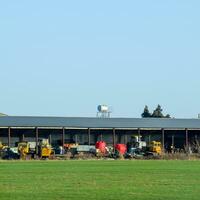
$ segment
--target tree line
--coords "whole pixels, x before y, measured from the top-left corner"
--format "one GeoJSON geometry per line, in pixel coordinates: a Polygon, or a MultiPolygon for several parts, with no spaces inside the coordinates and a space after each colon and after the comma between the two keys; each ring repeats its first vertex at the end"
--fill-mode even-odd
{"type": "Polygon", "coordinates": [[[163,112],[163,110],[159,104],[158,105],[152,113],[150,113],[147,105],[146,104],[143,112],[142,115],[141,113],[142,118],[171,118],[169,114],[165,115],[161,112],[163,112]]]}

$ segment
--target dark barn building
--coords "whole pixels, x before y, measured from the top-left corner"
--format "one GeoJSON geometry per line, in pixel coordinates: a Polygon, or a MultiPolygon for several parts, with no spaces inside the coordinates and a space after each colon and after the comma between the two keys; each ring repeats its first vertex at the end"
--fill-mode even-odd
{"type": "Polygon", "coordinates": [[[160,141],[165,149],[172,145],[179,149],[189,149],[190,144],[195,140],[200,140],[200,119],[178,119],[156,118],[97,118],[75,117],[32,117],[10,116],[2,116],[0,119],[0,141],[10,147],[14,147],[18,141],[34,141],[38,142],[39,139],[48,138],[50,142],[53,146],[63,145],[69,141],[73,141],[82,144],[94,145],[99,140],[104,140],[109,145],[114,145],[117,143],[122,143],[126,144],[130,140],[131,136],[137,134],[141,136],[147,143],[154,140],[160,141]]]}

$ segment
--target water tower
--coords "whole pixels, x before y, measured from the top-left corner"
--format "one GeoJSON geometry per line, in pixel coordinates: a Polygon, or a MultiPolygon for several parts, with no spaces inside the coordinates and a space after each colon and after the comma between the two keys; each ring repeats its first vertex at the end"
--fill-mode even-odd
{"type": "Polygon", "coordinates": [[[98,105],[97,108],[97,117],[102,118],[110,118],[111,111],[110,110],[108,106],[106,105],[98,105]]]}

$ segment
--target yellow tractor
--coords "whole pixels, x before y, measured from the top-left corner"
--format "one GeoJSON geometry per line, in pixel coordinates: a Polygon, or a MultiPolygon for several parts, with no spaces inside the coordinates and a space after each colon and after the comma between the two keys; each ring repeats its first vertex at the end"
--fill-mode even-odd
{"type": "Polygon", "coordinates": [[[29,154],[29,143],[27,142],[19,142],[18,145],[18,152],[20,156],[20,160],[21,159],[25,160],[27,157],[28,152],[29,154]]]}
{"type": "Polygon", "coordinates": [[[36,142],[32,142],[22,141],[23,142],[19,142],[18,145],[18,153],[21,159],[29,159],[34,158],[34,156],[36,152],[36,142]]]}
{"type": "Polygon", "coordinates": [[[149,151],[154,153],[158,155],[161,155],[162,151],[161,144],[161,142],[156,141],[152,141],[149,146],[149,151]]]}
{"type": "Polygon", "coordinates": [[[49,143],[48,139],[42,139],[39,144],[39,156],[42,158],[50,158],[50,157],[53,153],[53,151],[51,145],[49,143]]]}

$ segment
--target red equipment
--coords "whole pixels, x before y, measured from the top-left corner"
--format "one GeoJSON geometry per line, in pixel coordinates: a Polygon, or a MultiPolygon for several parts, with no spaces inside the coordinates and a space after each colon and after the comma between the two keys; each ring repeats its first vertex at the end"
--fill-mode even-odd
{"type": "Polygon", "coordinates": [[[116,143],[115,148],[118,152],[119,154],[124,155],[125,154],[127,150],[127,146],[124,144],[117,144],[116,143]]]}
{"type": "Polygon", "coordinates": [[[95,148],[99,150],[101,154],[102,153],[105,154],[106,152],[106,143],[103,141],[97,141],[95,145],[95,148]]]}

